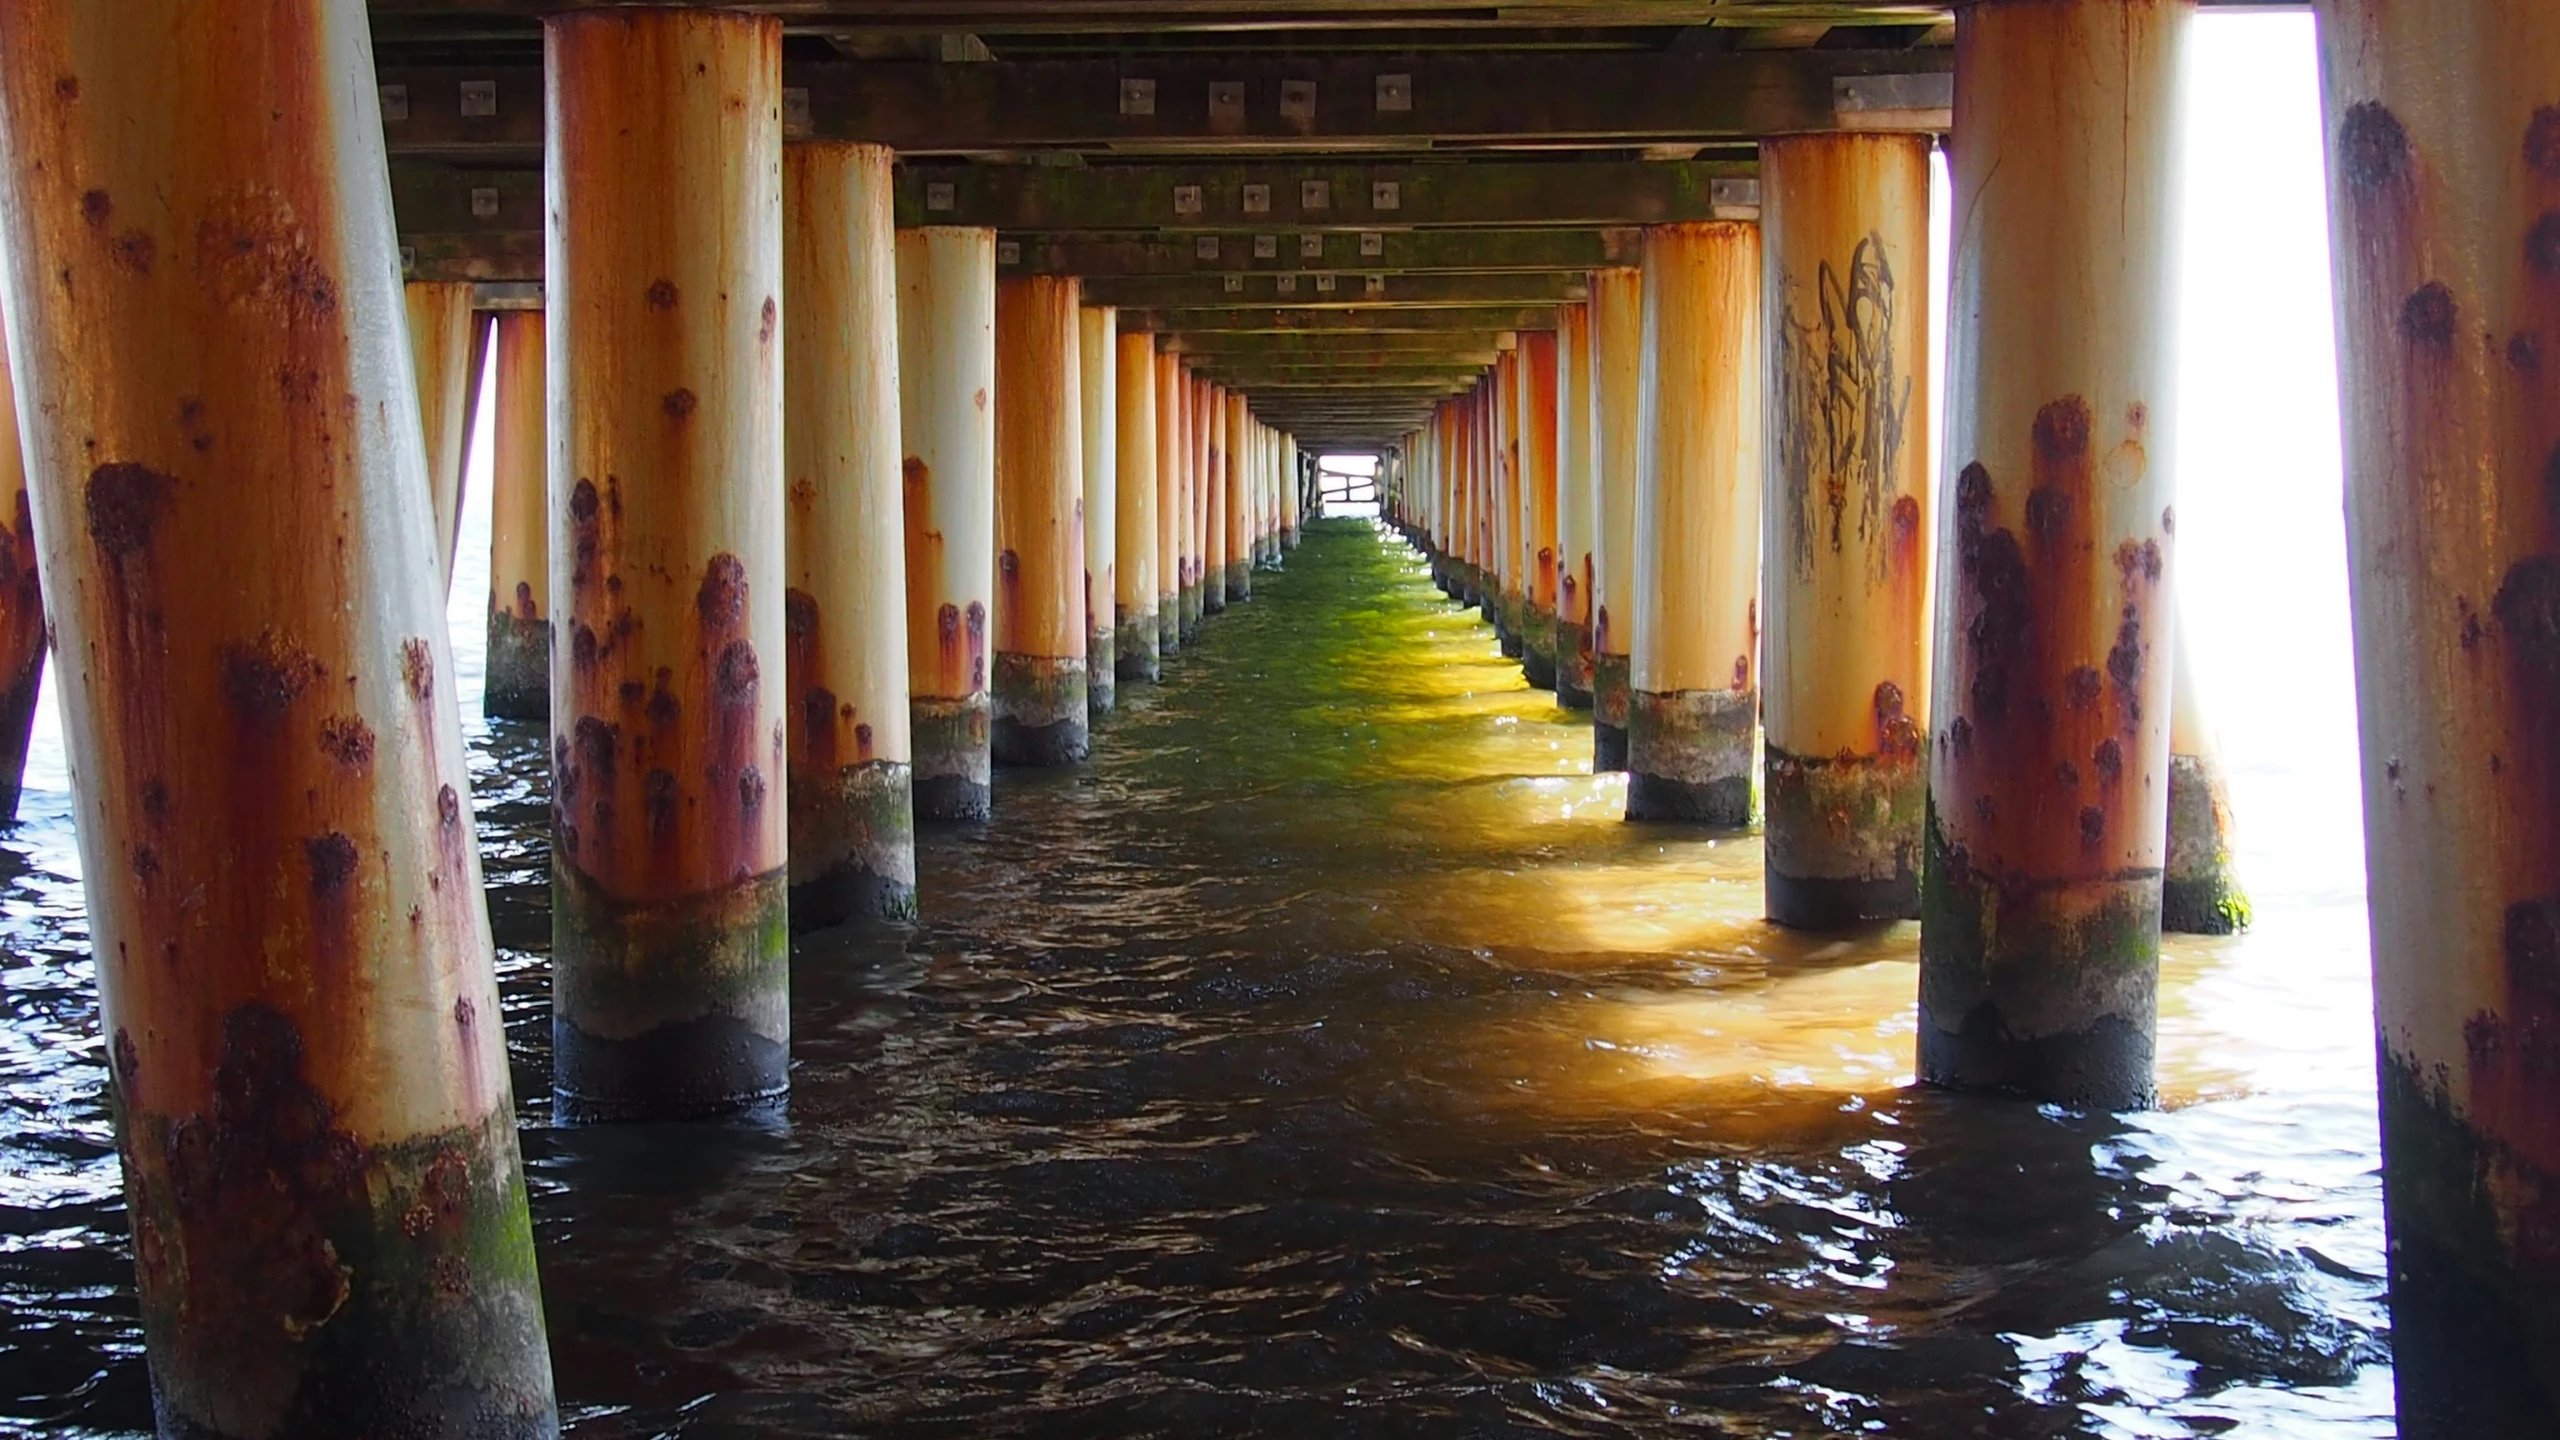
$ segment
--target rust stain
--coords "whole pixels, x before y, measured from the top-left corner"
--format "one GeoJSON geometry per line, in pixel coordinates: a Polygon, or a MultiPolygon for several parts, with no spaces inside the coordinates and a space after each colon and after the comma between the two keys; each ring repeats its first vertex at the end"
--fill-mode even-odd
{"type": "Polygon", "coordinates": [[[322,722],[319,734],[320,749],[338,764],[359,774],[369,771],[373,763],[376,746],[376,734],[361,716],[349,714],[329,717],[322,722]]]}

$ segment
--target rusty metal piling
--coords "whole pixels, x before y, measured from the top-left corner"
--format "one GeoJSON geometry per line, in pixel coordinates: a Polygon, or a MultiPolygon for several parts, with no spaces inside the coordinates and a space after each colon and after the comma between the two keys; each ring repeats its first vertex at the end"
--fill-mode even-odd
{"type": "Polygon", "coordinates": [[[1627,818],[1733,826],[1747,825],[1753,815],[1761,453],[1760,234],[1754,222],[1712,221],[1648,228],[1643,241],[1642,362],[1628,745],[1627,818]]]}
{"type": "Polygon", "coordinates": [[[2166,830],[2175,432],[2171,375],[2177,131],[2191,0],[1994,0],[1959,15],[1953,168],[1957,233],[1950,308],[1947,516],[1940,530],[1917,1053],[1921,1080],[2100,1109],[2142,1105],[2152,1098],[2162,856],[2166,830]]]}
{"type": "Polygon", "coordinates": [[[553,605],[567,652],[553,674],[553,990],[557,1113],[572,1120],[656,1119],[731,1111],[776,1101],[787,1090],[789,1025],[786,896],[782,290],[779,22],[724,11],[590,10],[546,19],[549,419],[553,605]],[[686,176],[687,204],[652,203],[668,175],[686,176]]]}
{"type": "Polygon", "coordinates": [[[546,324],[541,310],[512,310],[495,317],[493,370],[490,591],[485,645],[483,709],[490,718],[542,720],[549,716],[551,660],[554,640],[550,618],[546,324]]]}
{"type": "Polygon", "coordinates": [[[2164,860],[2162,927],[2165,933],[2230,935],[2249,927],[2251,910],[2239,880],[2233,854],[2233,820],[2223,765],[2193,673],[2187,629],[2182,622],[2176,637],[2172,686],[2168,791],[2168,830],[2164,860]]]}
{"type": "Polygon", "coordinates": [[[1555,400],[1557,449],[1556,472],[1556,692],[1560,706],[1586,712],[1593,707],[1592,599],[1598,510],[1595,474],[1590,313],[1588,304],[1572,304],[1560,310],[1555,400]]]}
{"type": "Polygon", "coordinates": [[[1239,437],[1230,401],[1235,398],[1226,387],[1212,383],[1207,388],[1203,421],[1205,444],[1199,508],[1202,538],[1201,581],[1203,614],[1221,614],[1228,604],[1228,517],[1233,445],[1239,437]]]}
{"type": "Polygon", "coordinates": [[[914,812],[919,821],[984,821],[991,815],[991,708],[987,646],[994,587],[995,233],[978,227],[924,227],[897,231],[898,349],[914,812]]]}
{"type": "Polygon", "coordinates": [[[1184,419],[1188,387],[1177,355],[1158,346],[1152,354],[1155,381],[1156,465],[1155,469],[1157,653],[1159,665],[1179,654],[1183,641],[1183,512],[1185,501],[1182,477],[1189,461],[1184,419]]]}
{"type": "Polygon", "coordinates": [[[358,0],[272,6],[25,0],[0,8],[0,216],[32,523],[52,619],[109,1089],[156,1427],[163,1437],[356,1434],[448,1437],[556,1434],[553,1391],[446,626],[424,440],[404,326],[367,14],[358,0]]]}
{"type": "Polygon", "coordinates": [[[1643,276],[1640,267],[1620,266],[1593,271],[1590,282],[1596,523],[1594,535],[1592,597],[1594,772],[1626,770],[1631,687],[1631,645],[1634,636],[1639,408],[1643,370],[1643,276]]]}
{"type": "Polygon", "coordinates": [[[1243,393],[1232,390],[1225,395],[1223,430],[1226,440],[1223,461],[1223,488],[1220,503],[1223,566],[1222,593],[1226,604],[1242,603],[1251,599],[1254,503],[1252,481],[1256,444],[1256,426],[1243,393]]]}
{"type": "Polygon", "coordinates": [[[1083,447],[1079,517],[1083,528],[1083,586],[1086,624],[1087,699],[1089,723],[1114,709],[1119,670],[1117,608],[1119,552],[1119,381],[1117,309],[1107,306],[1087,306],[1078,314],[1080,403],[1083,447]]]}
{"type": "Polygon", "coordinates": [[[785,358],[785,612],[789,910],[794,930],[816,929],[853,919],[910,917],[916,908],[905,539],[898,432],[899,382],[891,154],[885,147],[837,142],[797,142],[784,150],[784,283],[790,323],[785,358]]]}
{"type": "Polygon", "coordinates": [[[1927,787],[1924,761],[1929,643],[1928,225],[1929,139],[1918,135],[1836,134],[1775,138],[1762,143],[1763,296],[1766,387],[1764,528],[1765,914],[1779,924],[1819,930],[1917,916],[1927,787]]]}
{"type": "Polygon", "coordinates": [[[1073,276],[1021,276],[999,281],[996,308],[995,479],[996,578],[993,759],[1004,766],[1057,766],[1081,762],[1089,749],[1085,622],[1081,344],[1078,319],[1080,288],[1073,276]]]}
{"type": "Polygon", "coordinates": [[[428,458],[430,489],[435,507],[440,571],[449,590],[458,535],[462,493],[470,439],[489,342],[489,317],[473,310],[474,286],[466,281],[409,281],[404,287],[404,300],[428,458]]]}
{"type": "Polygon", "coordinates": [[[1116,568],[1111,600],[1116,672],[1119,681],[1155,683],[1161,678],[1159,610],[1162,586],[1159,580],[1159,408],[1154,336],[1131,330],[1117,336],[1109,363],[1116,365],[1114,408],[1116,470],[1108,482],[1115,487],[1116,568]]]}
{"type": "Polygon", "coordinates": [[[2415,1440],[2560,1431],[2560,900],[2560,382],[2560,9],[2526,0],[2324,0],[2319,9],[2342,389],[2386,1219],[2400,1433],[2415,1440]]]}
{"type": "Polygon", "coordinates": [[[1516,462],[1521,490],[1522,528],[1519,561],[1522,568],[1522,618],[1520,626],[1524,674],[1532,688],[1555,690],[1557,682],[1558,534],[1558,336],[1553,330],[1522,333],[1516,378],[1516,462]]]}
{"type": "Polygon", "coordinates": [[[25,457],[4,333],[0,335],[0,497],[6,497],[5,521],[0,521],[0,823],[16,818],[46,657],[47,626],[25,457]]]}

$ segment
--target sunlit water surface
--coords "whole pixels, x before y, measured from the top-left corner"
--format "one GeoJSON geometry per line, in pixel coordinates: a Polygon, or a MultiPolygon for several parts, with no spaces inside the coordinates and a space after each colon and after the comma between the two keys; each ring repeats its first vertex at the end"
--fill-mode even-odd
{"type": "MultiPolygon", "coordinates": [[[[795,951],[794,1087],[788,1127],[549,1127],[544,765],[538,732],[470,722],[475,785],[562,1400],[578,1435],[1629,1435],[1667,1432],[1978,1437],[2388,1434],[2390,1394],[2363,931],[2352,835],[2334,836],[2336,770],[2244,767],[2236,779],[2260,924],[2238,941],[2172,940],[2165,969],[2160,1112],[2100,1118],[1910,1089],[1916,926],[1814,939],[1760,923],[1758,839],[1623,824],[1620,780],[1588,774],[1588,728],[1524,686],[1485,628],[1438,597],[1411,551],[1357,521],[1331,522],[1152,689],[1134,689],[1081,772],[1000,777],[998,824],[924,839],[924,924],[808,940],[795,951]]],[[[0,840],[0,1426],[54,1434],[137,1431],[150,1423],[67,799],[50,724],[22,822],[0,840]]],[[[465,711],[476,716],[477,646],[460,645],[465,711]]]]}

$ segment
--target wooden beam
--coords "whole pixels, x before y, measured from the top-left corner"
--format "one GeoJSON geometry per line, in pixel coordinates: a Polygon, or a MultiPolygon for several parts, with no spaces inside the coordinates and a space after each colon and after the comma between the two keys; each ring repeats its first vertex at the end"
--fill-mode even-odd
{"type": "Polygon", "coordinates": [[[1167,335],[1167,348],[1204,364],[1218,357],[1253,357],[1278,362],[1313,363],[1338,361],[1345,356],[1370,357],[1389,364],[1408,357],[1490,354],[1498,348],[1496,332],[1455,330],[1412,333],[1372,333],[1359,336],[1355,344],[1347,344],[1339,334],[1193,331],[1167,335]]]}
{"type": "MultiPolygon", "coordinates": [[[[1587,299],[1587,286],[1579,273],[1442,274],[1393,276],[1325,273],[1311,274],[1090,278],[1083,285],[1085,303],[1173,312],[1255,306],[1358,309],[1501,305],[1558,304],[1587,299]]],[[[1181,324],[1178,312],[1171,323],[1181,324]]]]}
{"type": "Polygon", "coordinates": [[[1001,273],[1060,273],[1089,277],[1218,274],[1240,271],[1271,274],[1327,270],[1393,275],[1404,274],[1580,271],[1640,263],[1641,230],[1633,227],[1582,229],[1542,227],[1521,229],[1205,232],[1180,236],[1008,233],[998,243],[1001,273]]]}
{"type": "MultiPolygon", "coordinates": [[[[1662,221],[1756,214],[1757,192],[1750,165],[1718,162],[1494,162],[1413,166],[1109,166],[1078,170],[1040,166],[946,166],[901,171],[899,224],[979,224],[1044,234],[999,247],[1002,268],[1085,274],[1050,264],[1028,265],[1049,245],[1145,246],[1148,266],[1187,242],[1197,263],[1209,238],[1218,254],[1280,273],[1289,250],[1303,269],[1338,258],[1361,273],[1393,274],[1389,252],[1442,269],[1458,269],[1472,252],[1503,270],[1587,268],[1582,259],[1625,264],[1635,239],[1615,228],[1662,221]],[[1204,225],[1268,221],[1270,232],[1146,238],[1136,234],[1194,218],[1204,225]],[[1484,234],[1384,230],[1386,224],[1484,226],[1484,234]],[[1250,186],[1267,213],[1244,214],[1250,186]],[[1535,243],[1524,237],[1551,228],[1558,238],[1535,243]],[[1320,255],[1306,254],[1309,235],[1318,236],[1320,255]],[[1115,237],[1088,241],[1062,230],[1115,237]]],[[[404,248],[414,251],[416,279],[538,280],[542,250],[543,180],[540,170],[413,160],[391,166],[395,218],[404,248]]]]}
{"type": "Polygon", "coordinates": [[[1498,162],[1409,165],[1108,165],[1079,168],[1033,165],[901,166],[897,211],[898,224],[985,226],[1001,230],[1116,231],[1228,229],[1259,226],[1360,231],[1389,226],[1594,227],[1757,216],[1756,163],[1738,161],[1498,162]]]}
{"type": "Polygon", "coordinates": [[[1373,379],[1385,383],[1472,379],[1492,364],[1491,351],[1440,358],[1405,358],[1387,363],[1376,357],[1349,360],[1338,365],[1305,364],[1259,360],[1248,357],[1224,357],[1200,367],[1201,371],[1238,385],[1275,383],[1359,382],[1373,379]]]}
{"type": "MultiPolygon", "coordinates": [[[[1949,98],[1950,51],[1827,49],[1753,52],[1469,53],[1297,58],[1265,55],[1086,58],[949,64],[902,61],[796,65],[786,69],[785,132],[791,138],[850,139],[890,145],[904,156],[973,154],[1064,147],[1163,156],[1215,146],[1223,152],[1548,143],[1616,146],[1725,140],[1841,128],[1877,128],[1857,99],[1859,83],[1900,76],[1949,98]]],[[[398,155],[538,159],[542,142],[542,76],[538,64],[500,66],[389,66],[379,69],[388,148],[398,155]]]]}
{"type": "Polygon", "coordinates": [[[1553,306],[1491,306],[1487,307],[1343,310],[1319,309],[1244,308],[1233,310],[1163,312],[1124,309],[1120,318],[1123,330],[1174,331],[1190,337],[1212,332],[1267,333],[1327,333],[1346,336],[1379,333],[1486,332],[1555,329],[1557,315],[1553,306]]]}
{"type": "MultiPolygon", "coordinates": [[[[1106,0],[1102,3],[1060,3],[1056,0],[761,0],[756,8],[778,15],[798,31],[850,28],[889,33],[1072,34],[1440,28],[1746,26],[1788,24],[1906,24],[1943,22],[1952,12],[1946,0],[1554,0],[1493,6],[1452,5],[1449,0],[1106,0]]],[[[566,10],[625,4],[698,6],[702,0],[368,0],[377,35],[396,39],[415,34],[441,38],[486,31],[514,38],[543,15],[566,10]]]]}

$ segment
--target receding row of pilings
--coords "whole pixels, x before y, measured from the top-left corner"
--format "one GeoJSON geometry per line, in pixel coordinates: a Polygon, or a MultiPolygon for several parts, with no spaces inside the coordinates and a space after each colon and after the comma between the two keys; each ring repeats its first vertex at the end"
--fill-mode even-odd
{"type": "Polygon", "coordinates": [[[597,9],[549,22],[549,274],[544,309],[475,318],[468,286],[400,284],[365,7],[39,1],[0,8],[0,120],[15,428],[0,436],[0,489],[18,501],[0,549],[0,753],[14,800],[50,615],[159,1426],[165,1435],[541,1435],[557,1430],[444,610],[481,355],[495,346],[489,712],[551,720],[557,1114],[566,1119],[706,1115],[772,1102],[787,1084],[790,928],[914,909],[914,820],[986,818],[990,762],[1073,763],[1121,682],[1145,681],[1297,540],[1303,472],[1292,439],[1063,278],[997,282],[991,231],[891,229],[889,153],[857,144],[782,144],[779,21],[735,12],[597,9]]]}
{"type": "MultiPolygon", "coordinates": [[[[1990,184],[1958,135],[1959,196],[1979,217],[1957,262],[1956,410],[1954,506],[1932,506],[1928,442],[1929,138],[1886,134],[1801,135],[1763,142],[1761,217],[1649,228],[1638,266],[1601,272],[1555,331],[1517,334],[1484,380],[1403,440],[1387,500],[1455,597],[1481,607],[1530,683],[1594,714],[1594,766],[1627,771],[1627,818],[1734,827],[1765,817],[1765,913],[1787,926],[1829,930],[1926,914],[1920,1070],[1927,1079],[2113,1105],[2145,1102],[2152,1089],[2153,976],[2166,892],[2172,928],[2229,930],[2238,920],[2219,777],[2207,746],[2171,758],[2172,615],[2167,589],[2174,524],[2166,466],[2148,462],[2167,431],[2164,296],[2169,144],[2164,123],[2087,119],[2076,137],[2124,158],[2110,174],[2030,189],[1990,184]],[[2066,317],[2034,298],[2048,291],[2087,297],[2066,317]],[[1932,655],[1932,558],[1943,572],[1932,655]]],[[[2100,54],[2134,117],[2173,111],[2175,25],[2167,12],[2100,54]]],[[[1962,93],[2016,156],[2037,154],[2009,117],[2033,105],[1996,85],[2043,86],[2025,61],[2003,57],[1962,93]]],[[[2052,43],[2046,26],[2006,11],[1973,28],[1972,52],[2052,43]]]]}
{"type": "MultiPolygon", "coordinates": [[[[1552,561],[1582,583],[1553,590],[1560,645],[1588,642],[1598,763],[1630,768],[1629,813],[1745,819],[1753,707],[1763,712],[1769,915],[1799,925],[1920,914],[1919,1070],[1926,1081],[2118,1106],[2150,1097],[2159,932],[2232,920],[2218,793],[2174,637],[2174,150],[2190,7],[2170,0],[1983,4],[1959,11],[1953,165],[1955,232],[1943,488],[1926,487],[1924,146],[1904,138],[1804,136],[1763,146],[1762,221],[1651,231],[1640,268],[1594,275],[1587,311],[1567,318],[1561,406],[1594,427],[1563,465],[1563,551],[1549,556],[1522,406],[1540,403],[1541,340],[1406,440],[1387,503],[1456,597],[1482,604],[1535,656],[1552,561]]],[[[2533,0],[2333,1],[2321,10],[2394,1328],[2404,1435],[2550,1434],[2560,1421],[2560,500],[2560,10],[2533,0]]]]}

